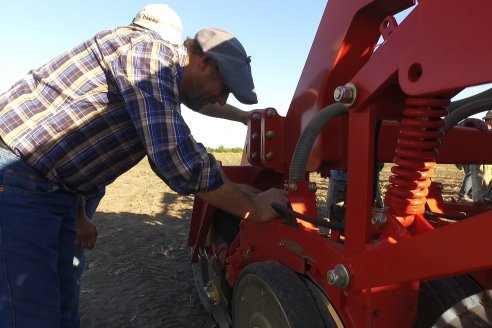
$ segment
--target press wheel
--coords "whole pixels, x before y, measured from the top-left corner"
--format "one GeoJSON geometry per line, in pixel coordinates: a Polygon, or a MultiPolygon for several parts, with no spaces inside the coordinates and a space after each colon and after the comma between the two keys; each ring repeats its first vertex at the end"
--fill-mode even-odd
{"type": "Polygon", "coordinates": [[[232,310],[234,328],[286,328],[325,327],[323,320],[316,304],[310,292],[299,276],[284,265],[272,261],[255,263],[246,267],[241,273],[234,288],[232,310]]]}
{"type": "Polygon", "coordinates": [[[419,302],[416,321],[414,327],[417,328],[423,328],[432,327],[445,311],[457,303],[471,295],[473,295],[482,291],[481,287],[468,275],[449,277],[437,280],[422,282],[420,286],[419,297],[419,302]]]}
{"type": "Polygon", "coordinates": [[[492,290],[487,290],[468,297],[462,300],[446,311],[436,322],[433,327],[437,328],[458,327],[472,327],[476,328],[485,327],[492,327],[492,290]]]}

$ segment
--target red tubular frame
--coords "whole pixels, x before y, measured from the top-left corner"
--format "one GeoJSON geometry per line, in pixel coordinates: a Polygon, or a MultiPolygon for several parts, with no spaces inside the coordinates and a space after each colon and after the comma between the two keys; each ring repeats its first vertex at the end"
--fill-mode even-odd
{"type": "MultiPolygon", "coordinates": [[[[454,224],[430,223],[419,213],[413,214],[411,223],[405,226],[399,216],[390,209],[386,213],[389,222],[379,228],[371,224],[375,161],[392,162],[407,98],[434,97],[449,99],[464,88],[492,81],[492,66],[488,62],[492,47],[483,37],[492,31],[492,2],[485,0],[452,1],[446,0],[421,1],[398,27],[392,16],[413,5],[410,0],[329,0],[287,115],[283,118],[273,110],[252,114],[248,134],[248,155],[251,165],[224,169],[232,180],[254,185],[260,188],[281,187],[288,174],[294,148],[303,128],[318,111],[333,103],[333,91],[337,86],[353,83],[357,89],[357,102],[350,108],[348,117],[337,118],[326,126],[311,151],[307,171],[312,172],[335,168],[347,168],[349,173],[344,241],[323,236],[317,232],[302,226],[294,228],[279,220],[262,226],[248,221],[242,222],[239,237],[229,250],[227,266],[229,283],[233,286],[243,267],[255,261],[275,260],[306,276],[316,283],[328,298],[346,327],[412,327],[416,315],[419,281],[466,273],[477,273],[485,289],[491,286],[492,250],[490,235],[492,228],[492,214],[485,208],[468,208],[474,217],[454,224]],[[328,285],[326,274],[338,264],[343,264],[350,272],[350,284],[344,289],[328,285]],[[376,119],[383,122],[376,138],[376,119]],[[375,51],[380,34],[386,39],[375,51]]],[[[492,142],[492,133],[478,131],[468,128],[454,128],[443,141],[437,156],[437,163],[492,163],[492,153],[481,151],[492,142]]],[[[196,201],[190,231],[189,244],[196,249],[203,246],[214,209],[196,201]]],[[[298,212],[317,217],[315,193],[306,182],[299,182],[297,190],[288,193],[298,212]]],[[[458,213],[461,205],[444,203],[437,187],[431,184],[426,206],[435,213],[458,213]]]]}

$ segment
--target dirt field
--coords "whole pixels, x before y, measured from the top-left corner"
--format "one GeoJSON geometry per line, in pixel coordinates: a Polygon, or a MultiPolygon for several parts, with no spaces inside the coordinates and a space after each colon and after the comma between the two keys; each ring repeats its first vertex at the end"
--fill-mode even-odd
{"type": "MultiPolygon", "coordinates": [[[[203,309],[196,293],[189,261],[190,250],[187,246],[187,241],[193,198],[189,196],[180,196],[171,191],[167,186],[156,177],[145,160],[109,186],[105,197],[99,207],[95,217],[99,232],[96,248],[87,252],[86,270],[83,276],[81,298],[81,328],[165,327],[170,328],[213,327],[213,323],[203,309]]],[[[452,165],[439,165],[436,170],[435,180],[444,183],[444,198],[456,197],[463,174],[452,165]]],[[[237,164],[240,159],[240,154],[217,154],[217,158],[225,164],[237,164]]],[[[321,205],[326,200],[326,181],[317,176],[319,201],[321,205]]],[[[388,167],[384,168],[381,177],[383,185],[388,176],[388,167]]]]}

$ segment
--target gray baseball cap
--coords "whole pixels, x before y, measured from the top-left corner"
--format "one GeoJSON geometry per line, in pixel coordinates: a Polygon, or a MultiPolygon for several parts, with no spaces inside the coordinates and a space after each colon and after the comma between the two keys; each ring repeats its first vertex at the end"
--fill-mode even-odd
{"type": "Polygon", "coordinates": [[[250,59],[240,42],[231,34],[223,30],[215,28],[209,28],[198,31],[195,37],[202,49],[205,55],[213,59],[217,62],[219,72],[221,79],[238,101],[245,104],[255,104],[258,102],[251,72],[250,59]]]}
{"type": "Polygon", "coordinates": [[[483,118],[483,120],[485,120],[492,119],[492,112],[490,109],[483,118]]]}

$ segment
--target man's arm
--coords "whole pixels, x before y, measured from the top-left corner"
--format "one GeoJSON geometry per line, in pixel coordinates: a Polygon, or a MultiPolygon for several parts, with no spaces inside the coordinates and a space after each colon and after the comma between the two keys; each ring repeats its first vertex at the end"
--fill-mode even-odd
{"type": "Polygon", "coordinates": [[[268,222],[278,217],[278,215],[270,205],[274,202],[287,205],[288,201],[287,191],[279,189],[273,188],[263,192],[254,192],[252,188],[247,188],[227,180],[222,186],[210,192],[198,192],[196,196],[209,203],[232,214],[240,217],[244,219],[252,220],[256,222],[263,223],[268,222]]]}
{"type": "Polygon", "coordinates": [[[86,200],[84,196],[78,195],[78,209],[76,225],[77,225],[77,234],[75,244],[81,247],[86,248],[92,249],[94,247],[97,237],[97,230],[95,224],[86,216],[85,205],[86,200]]]}
{"type": "Polygon", "coordinates": [[[236,107],[229,104],[226,104],[223,106],[219,104],[208,104],[200,109],[200,113],[208,116],[225,119],[227,120],[236,121],[247,125],[248,123],[249,116],[251,112],[242,110],[236,107]]]}

